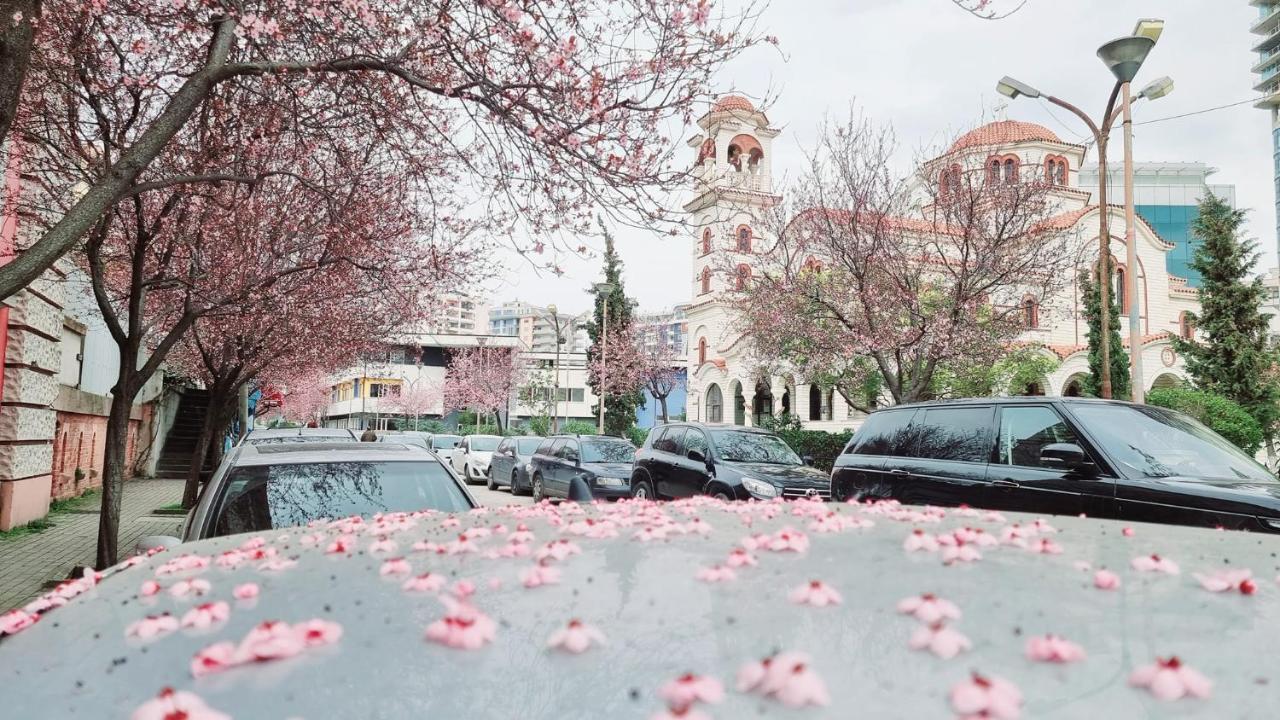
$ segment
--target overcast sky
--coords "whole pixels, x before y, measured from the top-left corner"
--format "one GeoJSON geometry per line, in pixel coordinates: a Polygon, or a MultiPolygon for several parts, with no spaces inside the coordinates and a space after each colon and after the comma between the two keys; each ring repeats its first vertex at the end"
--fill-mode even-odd
{"type": "MultiPolygon", "coordinates": [[[[1248,32],[1259,12],[1245,0],[1029,0],[1022,11],[997,22],[978,20],[955,8],[949,0],[774,0],[760,23],[766,32],[778,36],[782,52],[769,47],[754,49],[720,73],[717,90],[774,98],[766,113],[783,134],[774,142],[774,178],[801,171],[802,150],[812,146],[817,127],[825,114],[843,115],[852,102],[873,121],[892,124],[903,147],[901,172],[907,173],[914,150],[936,146],[990,118],[1004,98],[994,93],[995,82],[1005,73],[1100,115],[1114,80],[1094,53],[1103,42],[1129,33],[1138,17],[1162,17],[1166,30],[1135,83],[1139,86],[1163,74],[1175,78],[1176,92],[1158,101],[1135,106],[1135,124],[1254,98],[1255,37],[1248,32]]],[[[1250,209],[1248,232],[1260,242],[1262,270],[1277,265],[1269,113],[1246,105],[1135,127],[1135,160],[1204,162],[1219,170],[1210,182],[1236,185],[1238,206],[1250,209]]],[[[689,237],[660,237],[626,229],[618,231],[626,288],[645,310],[656,310],[690,299],[689,237]]],[[[554,278],[513,256],[504,258],[507,271],[481,288],[494,303],[515,299],[577,311],[590,307],[584,288],[600,278],[600,258],[563,257],[564,275],[554,278]]],[[[1067,112],[1026,98],[1009,103],[1007,117],[1044,124],[1068,142],[1082,142],[1087,129],[1067,112]]],[[[1122,158],[1120,142],[1112,143],[1112,162],[1122,158]]],[[[680,147],[691,162],[694,151],[680,147]]]]}

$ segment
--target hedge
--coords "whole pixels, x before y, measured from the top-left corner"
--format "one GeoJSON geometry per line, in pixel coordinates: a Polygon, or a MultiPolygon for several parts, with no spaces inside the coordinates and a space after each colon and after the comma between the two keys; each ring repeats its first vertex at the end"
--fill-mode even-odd
{"type": "Polygon", "coordinates": [[[1153,389],[1147,396],[1147,402],[1152,405],[1176,410],[1191,416],[1251,455],[1255,454],[1262,445],[1263,432],[1256,420],[1238,404],[1227,398],[1205,391],[1179,388],[1153,389]]]}
{"type": "Polygon", "coordinates": [[[802,458],[807,455],[812,457],[814,467],[830,472],[836,459],[852,436],[852,431],[833,433],[824,431],[783,428],[775,432],[802,458]]]}

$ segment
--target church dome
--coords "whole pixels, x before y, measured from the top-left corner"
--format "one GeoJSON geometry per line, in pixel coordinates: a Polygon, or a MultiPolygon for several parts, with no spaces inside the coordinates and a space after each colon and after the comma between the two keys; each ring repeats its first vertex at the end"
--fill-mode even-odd
{"type": "Polygon", "coordinates": [[[1063,142],[1054,132],[1043,126],[1033,123],[1009,120],[992,122],[979,127],[961,136],[949,149],[948,154],[975,147],[1010,145],[1024,142],[1043,141],[1058,143],[1063,142]]]}
{"type": "Polygon", "coordinates": [[[733,110],[743,110],[749,112],[757,111],[752,102],[743,96],[735,94],[730,94],[720,97],[714,104],[711,111],[715,112],[733,110]]]}

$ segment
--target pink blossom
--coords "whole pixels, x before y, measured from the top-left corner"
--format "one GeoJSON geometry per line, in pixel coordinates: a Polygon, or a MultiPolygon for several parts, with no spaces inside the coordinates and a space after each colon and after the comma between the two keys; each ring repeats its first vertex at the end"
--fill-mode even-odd
{"type": "Polygon", "coordinates": [[[760,661],[744,664],[739,670],[735,681],[738,692],[751,693],[774,698],[792,707],[815,706],[825,706],[830,704],[830,698],[824,682],[812,669],[809,656],[796,652],[783,652],[760,661]]]}
{"type": "Polygon", "coordinates": [[[536,588],[545,585],[559,583],[562,574],[559,568],[542,563],[538,563],[522,571],[519,576],[525,588],[536,588]]]}
{"type": "Polygon", "coordinates": [[[180,624],[178,619],[166,612],[158,615],[150,615],[127,626],[125,633],[127,637],[145,641],[152,640],[169,634],[177,630],[180,624]]]}
{"type": "Polygon", "coordinates": [[[460,600],[466,600],[476,592],[476,586],[472,581],[465,579],[460,579],[448,591],[456,598],[460,600]]]}
{"type": "Polygon", "coordinates": [[[147,580],[142,583],[139,590],[139,594],[143,597],[149,597],[157,595],[161,591],[162,587],[156,580],[147,580]]]}
{"type": "Polygon", "coordinates": [[[437,592],[444,586],[446,579],[443,575],[427,572],[407,580],[402,585],[402,589],[408,592],[437,592]]]}
{"type": "Polygon", "coordinates": [[[757,559],[749,552],[742,548],[734,548],[730,553],[725,564],[731,568],[738,568],[748,566],[756,566],[758,563],[757,559]]]}
{"type": "Polygon", "coordinates": [[[942,547],[941,558],[944,565],[950,565],[956,563],[963,563],[974,562],[982,559],[982,555],[974,545],[959,542],[955,545],[947,545],[942,547]]]}
{"type": "Polygon", "coordinates": [[[259,624],[250,630],[237,647],[234,658],[236,664],[254,661],[266,661],[286,658],[299,654],[306,645],[297,631],[288,622],[268,621],[259,624]]]}
{"type": "Polygon", "coordinates": [[[714,583],[725,582],[735,580],[737,576],[735,570],[727,565],[717,565],[709,567],[703,567],[698,570],[696,574],[696,579],[710,583],[714,583]]]}
{"type": "Polygon", "coordinates": [[[829,585],[819,580],[812,580],[808,583],[794,588],[788,596],[791,602],[797,604],[806,604],[818,607],[824,607],[828,605],[836,605],[842,602],[842,595],[829,585]]]}
{"type": "Polygon", "coordinates": [[[589,649],[592,644],[605,644],[605,638],[599,630],[576,619],[571,619],[565,627],[557,630],[550,637],[547,645],[551,648],[558,649],[577,654],[589,649]]]}
{"type": "Polygon", "coordinates": [[[0,615],[0,636],[15,634],[31,626],[38,620],[39,616],[33,613],[29,613],[20,609],[16,609],[0,615]]]}
{"type": "Polygon", "coordinates": [[[526,543],[531,542],[536,538],[525,524],[522,523],[517,525],[516,530],[508,536],[509,542],[516,543],[526,543]]]}
{"type": "Polygon", "coordinates": [[[447,611],[444,617],[430,624],[426,631],[426,639],[457,649],[477,649],[494,640],[496,633],[496,622],[471,605],[444,597],[447,611]]]}
{"type": "Polygon", "coordinates": [[[398,549],[398,545],[395,541],[382,537],[370,544],[367,551],[371,554],[388,554],[393,553],[398,549]]]}
{"type": "Polygon", "coordinates": [[[1122,530],[1122,535],[1125,537],[1132,537],[1136,534],[1132,527],[1124,527],[1122,530]]]}
{"type": "Polygon", "coordinates": [[[952,710],[964,718],[981,718],[993,720],[1018,720],[1023,699],[1021,693],[1016,686],[1004,679],[994,676],[982,676],[975,672],[970,679],[953,685],[950,694],[950,702],[952,710]]]}
{"type": "Polygon", "coordinates": [[[712,677],[686,673],[678,678],[667,682],[659,688],[658,694],[672,709],[687,708],[698,702],[713,704],[721,702],[724,697],[724,689],[720,681],[712,677]]]}
{"type": "Polygon", "coordinates": [[[162,689],[156,697],[146,701],[136,709],[131,716],[131,720],[231,720],[231,716],[219,712],[211,708],[196,694],[185,691],[177,691],[167,687],[162,689]]]}
{"type": "Polygon", "coordinates": [[[343,633],[342,627],[338,623],[316,618],[293,625],[293,630],[298,634],[305,647],[314,647],[336,643],[341,637],[343,633]]]}
{"type": "Polygon", "coordinates": [[[946,620],[959,620],[961,616],[961,611],[954,603],[927,593],[922,595],[905,598],[897,604],[897,611],[902,614],[910,615],[927,624],[931,624],[946,620]]]}
{"type": "Polygon", "coordinates": [[[237,664],[236,657],[236,644],[229,641],[223,641],[203,648],[196,653],[191,662],[190,669],[193,677],[198,678],[227,669],[237,664]]]}
{"type": "Polygon", "coordinates": [[[1197,573],[1193,575],[1203,588],[1211,592],[1222,592],[1232,590],[1236,590],[1245,595],[1253,595],[1258,587],[1253,579],[1251,569],[1224,569],[1208,574],[1197,573]]]}
{"type": "Polygon", "coordinates": [[[233,591],[233,596],[239,600],[249,600],[255,598],[259,595],[259,586],[255,583],[250,582],[237,585],[233,591]]]}
{"type": "Polygon", "coordinates": [[[1155,554],[1152,555],[1135,557],[1131,562],[1132,567],[1138,571],[1147,572],[1156,572],[1165,573],[1171,575],[1176,575],[1180,574],[1179,566],[1173,561],[1155,554]]]}
{"type": "Polygon", "coordinates": [[[331,542],[326,548],[325,552],[332,555],[339,554],[349,554],[353,549],[355,538],[350,535],[340,535],[331,542]]]}
{"type": "Polygon", "coordinates": [[[551,560],[562,561],[573,555],[581,554],[581,548],[574,542],[564,539],[560,539],[548,543],[543,547],[539,549],[535,555],[535,559],[540,560],[551,560]]]}
{"type": "Polygon", "coordinates": [[[919,626],[913,633],[909,640],[909,647],[916,650],[928,650],[938,657],[945,659],[950,659],[962,652],[971,649],[971,643],[969,639],[959,632],[951,629],[941,622],[919,626]]]}
{"type": "Polygon", "coordinates": [[[1061,546],[1048,538],[1039,538],[1025,546],[1031,553],[1046,554],[1061,554],[1063,550],[1061,546]]]}
{"type": "Polygon", "coordinates": [[[1108,570],[1103,569],[1096,572],[1094,578],[1094,584],[1096,588],[1103,590],[1114,590],[1120,587],[1121,581],[1118,575],[1108,570]]]}
{"type": "Polygon", "coordinates": [[[932,535],[918,528],[908,535],[903,544],[903,547],[906,552],[936,552],[939,548],[938,540],[932,535]]]}
{"type": "Polygon", "coordinates": [[[202,572],[209,567],[210,561],[209,557],[188,554],[172,558],[156,568],[155,573],[158,577],[183,573],[195,573],[202,572]]]}
{"type": "Polygon", "coordinates": [[[289,569],[297,565],[297,561],[289,558],[274,558],[261,563],[257,566],[257,570],[261,572],[277,572],[289,569]]]}
{"type": "Polygon", "coordinates": [[[183,615],[181,622],[182,628],[202,630],[207,629],[213,625],[227,620],[230,613],[228,603],[221,601],[211,603],[205,603],[196,606],[183,615]]]}
{"type": "Polygon", "coordinates": [[[412,570],[410,563],[402,557],[398,557],[389,559],[383,562],[378,573],[383,577],[408,575],[412,570]]]}
{"type": "Polygon", "coordinates": [[[809,540],[805,534],[788,527],[782,529],[771,538],[766,546],[768,550],[776,552],[794,552],[801,553],[806,552],[809,547],[809,540]]]}
{"type": "Polygon", "coordinates": [[[1130,674],[1129,683],[1132,687],[1145,688],[1158,699],[1169,701],[1177,700],[1185,697],[1206,699],[1211,695],[1212,682],[1202,674],[1189,666],[1183,664],[1175,655],[1167,659],[1157,658],[1155,663],[1137,668],[1130,674]]]}
{"type": "Polygon", "coordinates": [[[195,597],[201,596],[206,594],[211,590],[211,586],[209,582],[201,578],[196,578],[189,580],[180,580],[170,587],[169,591],[170,595],[176,598],[195,597]]]}
{"type": "Polygon", "coordinates": [[[650,720],[712,720],[711,716],[696,709],[688,706],[677,708],[668,708],[667,710],[651,716],[650,720]]]}
{"type": "Polygon", "coordinates": [[[1025,651],[1027,657],[1033,661],[1064,663],[1076,662],[1085,659],[1085,652],[1079,645],[1056,635],[1050,634],[1043,636],[1033,636],[1028,639],[1025,651]]]}

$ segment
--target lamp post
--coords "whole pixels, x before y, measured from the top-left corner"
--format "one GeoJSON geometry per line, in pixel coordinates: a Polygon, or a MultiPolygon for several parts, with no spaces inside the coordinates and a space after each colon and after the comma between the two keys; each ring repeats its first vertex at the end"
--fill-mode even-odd
{"type": "Polygon", "coordinates": [[[557,305],[551,304],[546,307],[551,316],[555,331],[555,358],[553,364],[554,379],[553,384],[553,403],[552,434],[558,434],[559,402],[558,394],[560,379],[559,367],[560,359],[560,348],[562,340],[557,305]]]}
{"type": "Polygon", "coordinates": [[[607,395],[605,379],[607,364],[608,299],[615,287],[612,283],[603,282],[595,284],[593,288],[602,305],[602,318],[600,334],[600,376],[597,381],[600,391],[598,399],[598,434],[603,435],[604,431],[605,399],[607,395]]]}
{"type": "MultiPolygon", "coordinates": [[[[1130,103],[1128,99],[1129,85],[1139,70],[1159,36],[1163,23],[1157,20],[1139,21],[1134,34],[1105,43],[1096,53],[1117,79],[1109,96],[1100,125],[1076,106],[1056,97],[1045,95],[1044,99],[1077,115],[1089,128],[1097,146],[1099,169],[1098,203],[1099,207],[1099,260],[1098,281],[1100,297],[1100,322],[1099,345],[1101,353],[1100,395],[1104,398],[1112,398],[1109,337],[1110,317],[1111,265],[1108,191],[1107,148],[1110,131],[1118,114],[1128,111],[1130,103]],[[1117,110],[1115,106],[1122,92],[1126,95],[1123,107],[1117,110]]],[[[1135,343],[1133,333],[1137,325],[1136,258],[1132,233],[1132,222],[1128,222],[1126,237],[1127,253],[1130,264],[1130,297],[1131,345],[1135,356],[1140,352],[1140,329],[1135,343]]],[[[1023,96],[1035,99],[1042,96],[1039,90],[1006,76],[997,83],[997,91],[1012,99],[1023,96]]],[[[1153,99],[1166,95],[1173,83],[1164,78],[1151,86],[1161,85],[1166,90],[1147,96],[1153,99]]],[[[1131,178],[1132,167],[1131,154],[1126,152],[1126,177],[1131,178]]],[[[1126,200],[1126,219],[1132,202],[1126,200]]],[[[1131,384],[1140,388],[1140,376],[1131,384]]]]}

